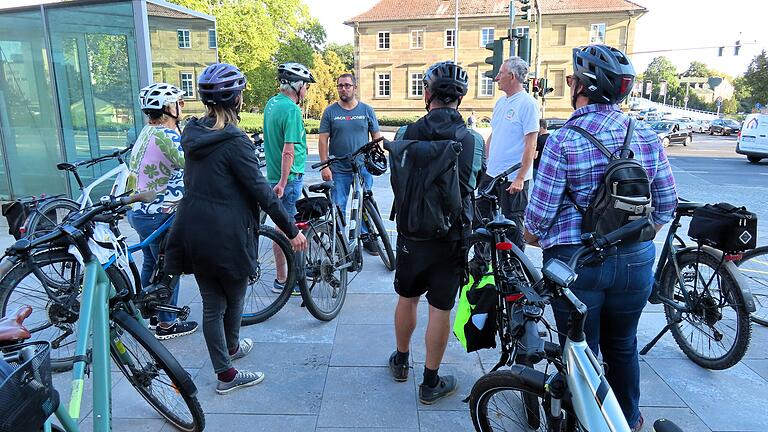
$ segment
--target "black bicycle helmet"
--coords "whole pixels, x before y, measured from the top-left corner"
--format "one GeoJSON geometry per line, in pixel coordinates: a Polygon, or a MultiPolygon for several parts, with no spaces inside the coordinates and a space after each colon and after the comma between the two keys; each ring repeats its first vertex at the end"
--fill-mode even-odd
{"type": "Polygon", "coordinates": [[[594,44],[573,49],[573,59],[574,75],[584,87],[583,93],[592,103],[617,104],[623,101],[632,90],[636,74],[633,66],[629,59],[622,51],[606,45],[594,44]]]}
{"type": "Polygon", "coordinates": [[[446,104],[459,100],[468,93],[468,75],[466,71],[458,65],[451,61],[442,61],[434,64],[427,69],[424,75],[423,80],[424,88],[429,90],[431,97],[427,104],[436,98],[446,104]]]}
{"type": "Polygon", "coordinates": [[[280,64],[278,67],[277,79],[281,84],[292,83],[300,81],[306,83],[314,83],[316,82],[309,69],[300,63],[291,62],[289,63],[280,64]]]}
{"type": "Polygon", "coordinates": [[[371,151],[364,153],[364,166],[369,173],[374,176],[379,176],[385,173],[387,170],[388,165],[387,158],[382,149],[376,144],[371,151]]]}

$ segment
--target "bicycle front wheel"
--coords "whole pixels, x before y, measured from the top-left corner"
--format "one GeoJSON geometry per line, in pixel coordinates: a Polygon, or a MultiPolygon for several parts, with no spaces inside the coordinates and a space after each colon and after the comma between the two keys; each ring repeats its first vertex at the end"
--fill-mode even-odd
{"type": "Polygon", "coordinates": [[[683,352],[695,363],[705,368],[716,370],[726,369],[738,363],[746,353],[751,337],[751,329],[750,320],[740,287],[728,271],[722,267],[720,259],[708,253],[691,250],[680,253],[677,258],[684,286],[682,286],[672,265],[667,265],[663,273],[661,291],[664,297],[674,301],[679,307],[665,306],[665,314],[668,323],[672,324],[671,331],[676,342],[683,352]],[[689,294],[687,301],[684,292],[689,294]]]}
{"type": "Polygon", "coordinates": [[[364,201],[363,221],[365,222],[368,230],[369,239],[375,244],[381,259],[387,269],[391,271],[395,270],[395,256],[389,236],[386,230],[375,202],[371,198],[364,201]]]}
{"type": "Polygon", "coordinates": [[[764,246],[750,251],[744,254],[743,258],[738,263],[739,269],[742,273],[750,282],[750,289],[755,303],[756,309],[751,315],[752,321],[764,326],[768,326],[768,246],[764,246]]]}
{"type": "Polygon", "coordinates": [[[308,247],[304,254],[305,258],[304,263],[304,282],[300,284],[301,293],[306,307],[311,314],[316,318],[323,321],[330,321],[338,315],[345,301],[348,281],[348,275],[347,268],[340,268],[347,264],[344,252],[343,237],[332,232],[332,226],[324,220],[311,223],[305,234],[308,241],[308,247]]]}
{"type": "MultiPolygon", "coordinates": [[[[478,380],[473,387],[469,397],[470,411],[475,430],[479,432],[504,431],[517,431],[521,432],[553,430],[548,425],[549,419],[545,409],[543,384],[539,390],[533,383],[529,383],[517,372],[510,370],[498,370],[485,375],[478,380]],[[530,412],[533,408],[538,412],[530,412]]],[[[553,423],[554,430],[559,430],[553,423]]]]}
{"type": "Polygon", "coordinates": [[[296,283],[296,270],[295,255],[287,238],[275,229],[269,226],[261,225],[255,237],[257,256],[256,269],[255,274],[251,276],[244,301],[244,307],[241,321],[244,326],[263,322],[278,312],[287,302],[296,283]],[[278,260],[284,268],[280,270],[287,275],[285,281],[282,285],[276,284],[278,276],[278,260]],[[283,264],[280,258],[284,258],[283,264]]]}
{"type": "Polygon", "coordinates": [[[26,236],[30,238],[38,237],[48,233],[66,220],[69,215],[80,210],[80,205],[75,201],[65,198],[54,198],[41,203],[37,209],[30,214],[25,222],[26,236]]]}
{"type": "Polygon", "coordinates": [[[111,354],[114,362],[131,384],[154,409],[177,428],[183,431],[192,432],[203,431],[205,424],[204,414],[196,395],[197,390],[190,375],[155,337],[133,317],[121,310],[113,313],[111,317],[112,323],[111,354]]]}

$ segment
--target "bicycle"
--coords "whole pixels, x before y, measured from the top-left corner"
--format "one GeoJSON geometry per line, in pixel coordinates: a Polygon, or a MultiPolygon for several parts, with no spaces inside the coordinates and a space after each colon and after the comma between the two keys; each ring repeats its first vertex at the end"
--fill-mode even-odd
{"type": "MultiPolygon", "coordinates": [[[[497,370],[487,373],[474,384],[469,397],[470,411],[475,430],[482,432],[515,430],[616,432],[629,432],[630,428],[615,396],[608,383],[601,365],[587,344],[584,330],[587,308],[569,288],[577,276],[576,271],[584,262],[601,258],[606,251],[645,228],[650,221],[640,219],[602,237],[586,234],[582,238],[584,244],[567,263],[554,259],[547,262],[542,271],[543,277],[534,283],[517,285],[519,292],[499,291],[500,296],[519,295],[524,309],[542,309],[555,298],[563,298],[570,310],[569,329],[563,347],[543,340],[534,325],[541,321],[552,331],[542,316],[532,317],[524,336],[538,348],[534,353],[555,367],[556,371],[552,373],[543,372],[530,366],[516,364],[505,370],[497,370]]],[[[665,420],[657,420],[653,426],[656,431],[680,431],[674,424],[665,420]]]]}
{"type": "Polygon", "coordinates": [[[754,322],[764,326],[768,326],[768,246],[763,246],[746,252],[740,260],[736,261],[740,271],[748,280],[750,284],[749,287],[754,299],[755,307],[755,311],[751,313],[750,319],[754,322]]]}
{"type": "Polygon", "coordinates": [[[705,204],[680,200],[673,221],[669,229],[654,275],[654,283],[649,301],[653,304],[663,304],[667,324],[639,353],[644,356],[670,329],[677,344],[687,357],[700,366],[708,369],[719,370],[730,368],[741,360],[747,351],[751,337],[750,312],[755,312],[755,304],[747,281],[734,263],[741,256],[724,253],[706,245],[688,246],[677,233],[683,217],[692,217],[694,210],[705,204]]]}
{"type": "MultiPolygon", "coordinates": [[[[55,411],[55,415],[68,432],[77,431],[86,369],[93,375],[94,431],[111,431],[111,368],[109,356],[131,384],[154,409],[177,428],[186,431],[200,431],[204,429],[204,415],[196,397],[197,389],[190,375],[149,331],[126,286],[114,286],[97,257],[101,247],[94,241],[91,222],[103,218],[112,218],[124,212],[130,204],[141,201],[148,202],[155,198],[152,192],[127,197],[103,197],[100,202],[50,232],[34,239],[21,239],[6,250],[5,258],[0,264],[0,277],[25,271],[33,261],[48,254],[47,248],[57,243],[66,245],[81,257],[82,263],[78,260],[77,266],[85,267],[83,271],[73,267],[71,274],[78,289],[62,296],[60,307],[70,306],[69,312],[79,315],[73,371],[72,392],[68,410],[62,403],[55,411]]],[[[49,422],[44,430],[51,430],[49,422]]]]}
{"type": "Polygon", "coordinates": [[[24,223],[23,231],[28,236],[32,237],[46,233],[63,222],[69,214],[75,211],[83,210],[93,205],[91,194],[96,187],[114,177],[115,179],[108,195],[113,196],[119,196],[125,193],[127,180],[130,172],[124,156],[132,149],[132,145],[124,149],[116,150],[107,155],[87,160],[72,162],[63,162],[56,165],[58,170],[71,173],[78,185],[81,194],[75,201],[60,195],[41,200],[36,206],[35,211],[31,212],[24,223]],[[81,167],[89,168],[102,162],[117,159],[118,165],[86,186],[83,182],[78,170],[81,167]]]}

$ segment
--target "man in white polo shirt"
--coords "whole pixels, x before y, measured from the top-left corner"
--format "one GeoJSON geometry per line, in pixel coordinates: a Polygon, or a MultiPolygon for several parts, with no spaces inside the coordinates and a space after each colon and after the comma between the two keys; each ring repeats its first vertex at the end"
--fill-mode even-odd
{"type": "MultiPolygon", "coordinates": [[[[487,170],[480,187],[484,187],[495,177],[517,163],[522,163],[522,168],[509,176],[509,181],[499,186],[496,193],[499,198],[502,213],[517,224],[517,231],[511,240],[520,247],[524,248],[523,234],[523,219],[528,200],[528,190],[533,171],[533,162],[536,150],[536,143],[539,127],[539,109],[533,97],[525,91],[523,85],[528,78],[529,65],[519,57],[514,56],[505,60],[498,74],[494,79],[498,84],[499,89],[506,93],[506,97],[500,98],[495,105],[491,121],[492,133],[486,141],[487,170]]],[[[478,204],[479,210],[484,217],[490,217],[490,203],[485,201],[478,204]]]]}

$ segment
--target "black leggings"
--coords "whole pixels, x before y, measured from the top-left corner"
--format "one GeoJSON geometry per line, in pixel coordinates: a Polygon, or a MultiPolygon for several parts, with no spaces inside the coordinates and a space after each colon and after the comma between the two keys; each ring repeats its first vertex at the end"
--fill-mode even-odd
{"type": "Polygon", "coordinates": [[[221,373],[227,371],[231,366],[229,350],[233,350],[239,346],[239,333],[248,279],[236,280],[224,279],[216,275],[194,275],[201,293],[203,306],[203,333],[215,373],[221,373]]]}

